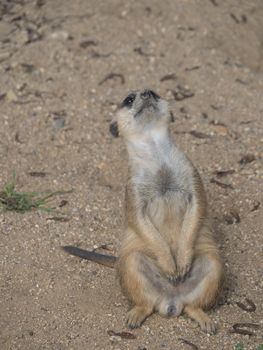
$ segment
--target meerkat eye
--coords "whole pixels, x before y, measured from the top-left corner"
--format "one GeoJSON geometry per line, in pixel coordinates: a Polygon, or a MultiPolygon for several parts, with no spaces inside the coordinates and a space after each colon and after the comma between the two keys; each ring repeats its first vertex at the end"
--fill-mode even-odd
{"type": "Polygon", "coordinates": [[[131,107],[135,99],[136,95],[133,93],[129,95],[123,100],[125,101],[123,101],[121,106],[124,107],[131,107]]]}

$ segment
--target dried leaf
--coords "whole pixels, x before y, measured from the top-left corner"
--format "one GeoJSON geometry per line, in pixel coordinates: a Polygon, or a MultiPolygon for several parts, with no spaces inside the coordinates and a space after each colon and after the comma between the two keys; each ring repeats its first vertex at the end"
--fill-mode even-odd
{"type": "Polygon", "coordinates": [[[211,125],[215,125],[218,126],[216,125],[222,126],[226,126],[226,124],[217,120],[211,120],[209,124],[211,125]]]}
{"type": "Polygon", "coordinates": [[[116,79],[116,78],[120,79],[121,84],[124,84],[125,83],[125,79],[123,75],[124,74],[114,73],[109,73],[109,74],[104,77],[106,78],[104,78],[100,81],[98,85],[102,85],[104,83],[108,80],[116,79]]]}
{"type": "Polygon", "coordinates": [[[237,211],[235,210],[230,211],[230,214],[225,215],[224,218],[225,222],[229,225],[239,223],[241,220],[239,215],[237,211]]]}
{"type": "Polygon", "coordinates": [[[218,5],[219,4],[215,1],[217,0],[210,0],[210,1],[213,5],[217,7],[218,5]]]}
{"type": "Polygon", "coordinates": [[[91,53],[91,57],[94,58],[106,58],[111,56],[111,53],[107,53],[103,54],[105,53],[100,53],[92,49],[91,53]]]}
{"type": "Polygon", "coordinates": [[[169,80],[176,80],[177,77],[176,77],[175,73],[171,73],[171,74],[164,75],[160,80],[160,82],[163,82],[169,80]]]}
{"type": "Polygon", "coordinates": [[[97,42],[96,42],[93,40],[85,40],[81,42],[80,42],[79,46],[84,49],[86,49],[88,47],[92,46],[96,46],[98,45],[97,42]]]}
{"type": "Polygon", "coordinates": [[[4,99],[6,97],[6,93],[0,93],[0,101],[4,99]]]}
{"type": "Polygon", "coordinates": [[[197,138],[203,139],[208,138],[210,138],[210,135],[204,133],[196,130],[193,130],[189,132],[189,134],[197,138]]]}
{"type": "Polygon", "coordinates": [[[239,302],[236,303],[238,307],[239,307],[243,310],[249,312],[255,312],[256,310],[256,306],[252,300],[248,298],[245,298],[245,301],[247,305],[243,304],[245,303],[239,302]]]}
{"type": "Polygon", "coordinates": [[[133,334],[129,332],[116,332],[112,330],[108,330],[107,333],[111,336],[117,336],[122,338],[123,339],[136,339],[136,336],[133,334]]]}
{"type": "Polygon", "coordinates": [[[25,73],[31,73],[35,71],[36,69],[36,67],[34,65],[26,63],[22,63],[21,66],[23,69],[25,73]]]}
{"type": "Polygon", "coordinates": [[[246,23],[247,22],[247,18],[245,14],[244,16],[243,14],[238,18],[235,14],[231,13],[230,14],[231,18],[238,24],[242,23],[246,23]]]}
{"type": "Polygon", "coordinates": [[[220,110],[224,107],[223,106],[211,105],[210,105],[212,109],[216,110],[220,110]]]}
{"type": "Polygon", "coordinates": [[[227,170],[217,170],[212,173],[218,177],[223,177],[227,175],[235,173],[235,170],[234,169],[231,169],[227,170]]]}
{"type": "Polygon", "coordinates": [[[37,8],[38,7],[42,7],[46,2],[45,0],[37,0],[36,3],[37,8]]]}
{"type": "Polygon", "coordinates": [[[229,331],[232,333],[234,333],[243,335],[247,335],[251,336],[256,335],[255,330],[259,329],[261,327],[257,324],[251,323],[237,323],[232,326],[234,328],[229,331]]]}
{"type": "Polygon", "coordinates": [[[31,171],[33,172],[29,172],[28,174],[33,177],[45,177],[46,175],[46,173],[44,172],[31,171]]]}
{"type": "Polygon", "coordinates": [[[239,164],[244,165],[245,165],[252,162],[256,159],[254,154],[247,154],[243,156],[242,157],[239,161],[239,164]]]}
{"type": "Polygon", "coordinates": [[[251,207],[250,212],[252,212],[258,210],[259,206],[260,208],[261,203],[259,201],[255,201],[253,204],[252,209],[251,207]]]}
{"type": "Polygon", "coordinates": [[[15,141],[19,143],[23,143],[20,139],[19,134],[20,133],[16,132],[15,137],[15,141]]]}
{"type": "Polygon", "coordinates": [[[239,123],[241,125],[245,125],[249,124],[253,122],[252,120],[244,120],[239,123]]]}
{"type": "Polygon", "coordinates": [[[50,220],[60,222],[66,222],[70,221],[70,218],[66,217],[60,217],[55,216],[53,217],[49,217],[45,220],[50,220]]]}
{"type": "Polygon", "coordinates": [[[235,81],[241,84],[246,85],[249,83],[239,78],[238,77],[235,81]]]}
{"type": "Polygon", "coordinates": [[[68,204],[68,201],[66,200],[61,200],[60,205],[59,203],[59,207],[63,207],[68,204]]]}
{"type": "Polygon", "coordinates": [[[233,186],[231,184],[227,184],[219,181],[213,178],[209,181],[212,183],[214,183],[219,186],[223,188],[226,188],[233,189],[233,186]]]}
{"type": "Polygon", "coordinates": [[[185,71],[191,71],[200,69],[201,66],[194,66],[192,67],[187,67],[186,66],[185,71]]]}
{"type": "Polygon", "coordinates": [[[187,340],[182,338],[178,338],[178,340],[185,344],[190,346],[193,350],[198,350],[198,349],[197,345],[196,345],[191,342],[187,340]]]}
{"type": "Polygon", "coordinates": [[[136,47],[138,48],[134,48],[134,52],[138,53],[139,55],[148,57],[152,55],[149,54],[144,52],[142,48],[140,47],[136,47]]]}

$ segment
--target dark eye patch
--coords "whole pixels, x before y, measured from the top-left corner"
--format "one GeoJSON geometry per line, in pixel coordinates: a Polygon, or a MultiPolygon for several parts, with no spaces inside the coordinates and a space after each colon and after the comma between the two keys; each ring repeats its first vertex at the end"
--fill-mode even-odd
{"type": "Polygon", "coordinates": [[[128,95],[124,100],[121,105],[121,107],[129,107],[127,108],[131,107],[135,99],[136,95],[135,93],[132,93],[128,95]]]}

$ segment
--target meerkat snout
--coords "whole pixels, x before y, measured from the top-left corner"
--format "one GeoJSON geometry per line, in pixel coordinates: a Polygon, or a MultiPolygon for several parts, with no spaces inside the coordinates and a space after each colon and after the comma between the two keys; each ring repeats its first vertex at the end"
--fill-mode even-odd
{"type": "Polygon", "coordinates": [[[142,92],[141,93],[140,95],[143,100],[149,99],[150,98],[154,98],[155,102],[156,101],[161,98],[160,97],[158,94],[151,90],[146,90],[142,92]]]}

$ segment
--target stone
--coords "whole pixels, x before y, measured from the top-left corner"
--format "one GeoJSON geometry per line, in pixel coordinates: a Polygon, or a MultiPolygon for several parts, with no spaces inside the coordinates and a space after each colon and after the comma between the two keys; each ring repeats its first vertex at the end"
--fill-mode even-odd
{"type": "Polygon", "coordinates": [[[15,91],[9,90],[6,94],[5,99],[9,102],[13,102],[17,101],[18,98],[17,97],[15,93],[13,92],[15,91]]]}

